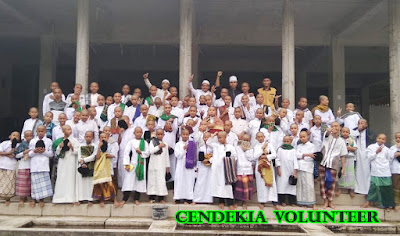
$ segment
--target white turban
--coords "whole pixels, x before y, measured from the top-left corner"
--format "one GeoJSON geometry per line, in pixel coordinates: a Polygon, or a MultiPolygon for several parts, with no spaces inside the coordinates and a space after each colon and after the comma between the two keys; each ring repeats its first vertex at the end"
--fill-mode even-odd
{"type": "Polygon", "coordinates": [[[168,79],[164,79],[162,82],[162,83],[166,83],[170,84],[169,80],[168,79]]]}
{"type": "Polygon", "coordinates": [[[203,79],[202,84],[205,84],[210,85],[210,82],[208,80],[204,80],[203,79]]]}
{"type": "Polygon", "coordinates": [[[229,78],[229,82],[237,82],[238,80],[236,76],[230,76],[229,78]]]}

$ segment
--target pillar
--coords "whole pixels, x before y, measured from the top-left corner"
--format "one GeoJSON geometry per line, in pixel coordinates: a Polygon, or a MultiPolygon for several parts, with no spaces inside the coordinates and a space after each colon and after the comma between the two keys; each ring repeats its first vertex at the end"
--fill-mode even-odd
{"type": "Polygon", "coordinates": [[[42,115],[42,111],[43,101],[45,95],[51,92],[50,90],[50,86],[53,81],[56,81],[56,68],[58,52],[56,43],[53,35],[42,35],[40,38],[40,57],[39,80],[39,89],[38,102],[39,114],[42,115]]]}
{"type": "Polygon", "coordinates": [[[361,88],[361,111],[362,117],[368,120],[369,120],[369,116],[370,98],[370,87],[368,86],[366,86],[361,88]]]}
{"type": "Polygon", "coordinates": [[[296,101],[294,102],[298,103],[297,102],[300,98],[301,97],[306,97],[307,99],[307,73],[305,70],[301,70],[296,72],[296,79],[295,83],[296,91],[296,101]]]}
{"type": "Polygon", "coordinates": [[[345,105],[345,54],[344,47],[340,40],[336,37],[331,39],[330,55],[331,63],[330,73],[329,80],[329,88],[330,106],[335,112],[340,106],[344,111],[345,105]]]}
{"type": "MultiPolygon", "coordinates": [[[[192,40],[193,18],[194,10],[193,4],[193,0],[180,0],[180,40],[179,63],[179,90],[180,98],[183,99],[188,93],[188,89],[189,85],[188,81],[189,77],[192,73],[192,40]]],[[[200,75],[195,75],[196,79],[200,75]]]]}
{"type": "MultiPolygon", "coordinates": [[[[199,45],[195,42],[193,42],[192,49],[192,74],[196,75],[195,76],[193,80],[193,84],[199,86],[200,86],[200,81],[201,77],[199,67],[199,45]]],[[[212,83],[214,82],[210,81],[211,84],[214,84],[212,83]]]]}
{"type": "Polygon", "coordinates": [[[82,84],[82,93],[85,94],[88,92],[88,84],[89,62],[89,4],[89,0],[77,0],[77,36],[76,59],[76,75],[75,82],[81,84],[82,84]]]}
{"type": "Polygon", "coordinates": [[[390,81],[390,101],[391,123],[391,133],[390,137],[394,137],[395,132],[400,131],[400,92],[399,94],[400,88],[400,1],[394,0],[390,0],[388,8],[389,10],[389,59],[390,81]]]}
{"type": "Polygon", "coordinates": [[[283,98],[288,98],[291,104],[289,108],[293,110],[295,102],[295,53],[294,30],[294,0],[284,0],[283,11],[282,36],[282,94],[283,98]]]}

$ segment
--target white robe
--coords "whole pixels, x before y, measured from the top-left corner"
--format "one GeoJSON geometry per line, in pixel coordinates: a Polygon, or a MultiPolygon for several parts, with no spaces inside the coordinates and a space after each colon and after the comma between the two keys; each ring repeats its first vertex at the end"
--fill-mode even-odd
{"type": "MultiPolygon", "coordinates": [[[[211,173],[211,168],[210,166],[206,166],[200,161],[198,161],[197,166],[197,172],[198,176],[195,184],[194,191],[194,196],[193,201],[196,203],[211,203],[213,202],[213,198],[211,194],[211,190],[210,186],[212,185],[212,181],[210,177],[211,173]]],[[[204,154],[207,154],[212,153],[212,148],[208,146],[204,145],[199,148],[199,152],[204,152],[204,154]]]]}
{"type": "MultiPolygon", "coordinates": [[[[76,174],[78,173],[77,168],[77,157],[79,148],[79,144],[77,140],[71,136],[70,136],[68,141],[72,144],[73,150],[70,149],[69,151],[65,152],[65,157],[58,160],[57,177],[53,199],[53,203],[74,203],[78,201],[76,191],[76,174]]],[[[56,154],[60,154],[61,148],[58,146],[56,150],[56,154]]]]}
{"type": "MultiPolygon", "coordinates": [[[[93,177],[82,177],[82,175],[78,172],[77,171],[76,178],[76,192],[78,201],[93,201],[92,195],[93,191],[93,177]]],[[[82,159],[87,163],[94,161],[95,161],[98,146],[96,144],[92,143],[90,144],[83,144],[80,146],[87,146],[89,145],[94,146],[94,150],[92,154],[88,157],[82,158],[81,149],[79,146],[78,153],[78,159],[77,168],[80,166],[79,161],[82,159]]]]}
{"type": "Polygon", "coordinates": [[[125,176],[127,172],[126,171],[123,164],[124,154],[125,156],[125,150],[129,141],[133,139],[134,139],[134,128],[135,127],[131,126],[121,134],[121,141],[119,145],[119,147],[118,156],[116,157],[118,162],[117,164],[118,172],[118,187],[122,188],[124,181],[125,176]]]}
{"type": "MultiPolygon", "coordinates": [[[[258,143],[254,146],[253,151],[254,149],[254,154],[253,159],[257,162],[255,170],[257,193],[258,202],[261,203],[265,203],[270,201],[275,202],[279,201],[278,200],[277,193],[277,187],[275,179],[275,172],[274,168],[272,168],[273,172],[273,182],[272,187],[269,187],[265,186],[265,184],[264,180],[258,170],[258,159],[263,153],[262,147],[264,143],[258,143]]],[[[267,160],[271,161],[276,158],[276,153],[275,149],[271,143],[269,143],[267,147],[267,150],[271,153],[267,155],[267,160]]]]}
{"type": "Polygon", "coordinates": [[[296,185],[290,185],[289,182],[289,178],[293,173],[295,169],[298,169],[298,164],[296,155],[296,151],[294,148],[291,150],[285,150],[281,148],[278,148],[276,162],[276,166],[278,167],[279,165],[281,172],[281,176],[277,176],[277,190],[278,194],[285,194],[296,195],[296,185]]]}
{"type": "Polygon", "coordinates": [[[282,132],[278,129],[277,131],[273,131],[270,133],[269,134],[268,129],[264,128],[261,128],[260,130],[265,136],[265,141],[268,141],[275,149],[275,153],[277,149],[277,148],[281,146],[283,142],[283,138],[284,136],[283,132],[282,132]]]}
{"type": "Polygon", "coordinates": [[[358,148],[356,152],[356,156],[355,177],[356,177],[355,190],[354,188],[355,193],[367,195],[369,190],[370,184],[370,179],[371,175],[370,174],[371,168],[370,163],[367,156],[367,144],[366,129],[360,132],[357,130],[352,130],[351,135],[355,141],[358,148]]]}
{"type": "Polygon", "coordinates": [[[235,149],[232,145],[228,144],[223,145],[219,143],[215,137],[207,141],[207,145],[211,146],[213,149],[213,155],[210,160],[211,164],[211,193],[213,197],[233,199],[233,190],[232,185],[226,185],[225,183],[224,164],[223,159],[226,155],[226,152],[231,151],[231,158],[237,159],[237,154],[235,149]]]}
{"type": "Polygon", "coordinates": [[[154,146],[153,141],[151,141],[149,145],[150,155],[150,159],[148,169],[147,195],[151,195],[164,196],[168,195],[168,191],[166,185],[165,174],[166,176],[166,168],[170,166],[168,150],[168,146],[164,147],[161,154],[154,154],[160,150],[159,146],[154,146]]]}
{"type": "MultiPolygon", "coordinates": [[[[178,119],[175,118],[172,124],[172,131],[170,132],[164,131],[164,136],[163,140],[169,147],[173,149],[175,148],[176,140],[176,135],[178,128],[178,119]]],[[[175,177],[176,161],[175,153],[174,153],[170,155],[169,154],[170,164],[170,171],[172,178],[168,181],[170,182],[174,181],[175,177]]],[[[159,119],[157,124],[158,128],[164,129],[166,122],[165,120],[159,119]]]]}
{"type": "MultiPolygon", "coordinates": [[[[123,166],[133,164],[133,169],[128,172],[125,168],[122,170],[124,173],[124,177],[122,187],[122,191],[134,191],[142,193],[146,193],[146,168],[145,159],[143,164],[144,166],[144,180],[138,180],[135,169],[138,164],[138,159],[136,149],[139,148],[141,140],[133,139],[127,143],[124,151],[123,162],[123,166]],[[132,150],[132,156],[130,157],[129,155],[132,150]]],[[[145,158],[149,158],[150,154],[148,142],[144,141],[145,146],[140,157],[145,158]]]]}
{"type": "Polygon", "coordinates": [[[193,200],[194,196],[193,192],[194,192],[195,169],[188,169],[185,167],[186,161],[186,156],[187,150],[184,149],[184,147],[189,141],[183,142],[185,141],[179,141],[175,147],[175,155],[177,159],[175,176],[174,187],[174,199],[177,200],[185,199],[188,200],[193,200]]]}

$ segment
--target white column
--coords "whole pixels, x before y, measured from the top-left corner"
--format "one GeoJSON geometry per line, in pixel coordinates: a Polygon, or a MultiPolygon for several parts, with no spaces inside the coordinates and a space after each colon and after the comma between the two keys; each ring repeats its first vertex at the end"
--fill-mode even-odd
{"type": "Polygon", "coordinates": [[[391,136],[389,137],[394,137],[395,133],[400,131],[400,92],[399,94],[400,88],[400,1],[394,0],[390,0],[388,8],[389,10],[389,59],[390,81],[390,100],[391,122],[391,136]]]}
{"type": "Polygon", "coordinates": [[[295,52],[294,29],[294,0],[284,0],[283,11],[282,36],[282,97],[289,99],[291,104],[289,108],[294,110],[295,98],[295,52]]]}
{"type": "Polygon", "coordinates": [[[331,38],[331,46],[330,50],[331,54],[331,65],[329,85],[330,107],[335,111],[340,107],[344,109],[345,107],[345,51],[343,45],[338,38],[331,38]]]}
{"type": "Polygon", "coordinates": [[[88,84],[89,62],[89,6],[90,0],[77,0],[77,36],[76,59],[76,80],[75,78],[76,83],[82,84],[82,93],[85,94],[88,92],[88,84]]]}
{"type": "Polygon", "coordinates": [[[46,94],[50,93],[50,84],[56,80],[56,65],[58,52],[54,36],[52,35],[42,35],[40,38],[40,61],[39,82],[38,105],[40,117],[42,114],[43,99],[46,94]]]}
{"type": "MultiPolygon", "coordinates": [[[[189,77],[192,73],[192,42],[193,18],[194,11],[193,4],[193,0],[180,0],[180,43],[179,66],[179,90],[180,98],[183,99],[188,93],[188,89],[189,85],[188,81],[189,77]]],[[[200,75],[195,75],[196,78],[200,75]]]]}

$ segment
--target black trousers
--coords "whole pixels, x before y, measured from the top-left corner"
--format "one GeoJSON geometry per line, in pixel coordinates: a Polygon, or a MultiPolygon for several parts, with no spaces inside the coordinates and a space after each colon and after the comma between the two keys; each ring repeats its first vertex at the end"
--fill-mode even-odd
{"type": "Polygon", "coordinates": [[[225,204],[226,204],[227,201],[227,205],[230,206],[234,205],[234,203],[233,199],[227,198],[217,198],[220,205],[221,203],[225,204]]]}
{"type": "MultiPolygon", "coordinates": [[[[123,201],[126,201],[124,202],[128,201],[129,197],[130,197],[131,191],[124,191],[123,194],[123,201]]],[[[140,198],[140,192],[136,192],[135,190],[134,195],[134,201],[139,200],[140,198]]]]}
{"type": "Polygon", "coordinates": [[[194,200],[182,199],[178,199],[180,200],[175,200],[175,203],[180,204],[185,202],[192,203],[193,201],[194,200]]]}
{"type": "Polygon", "coordinates": [[[292,204],[296,204],[297,200],[296,202],[296,197],[295,195],[287,194],[278,194],[278,200],[280,204],[284,203],[292,205],[292,204]]]}
{"type": "Polygon", "coordinates": [[[164,200],[164,196],[161,196],[151,195],[150,194],[149,199],[155,201],[156,199],[157,196],[159,201],[160,201],[164,200]]]}

